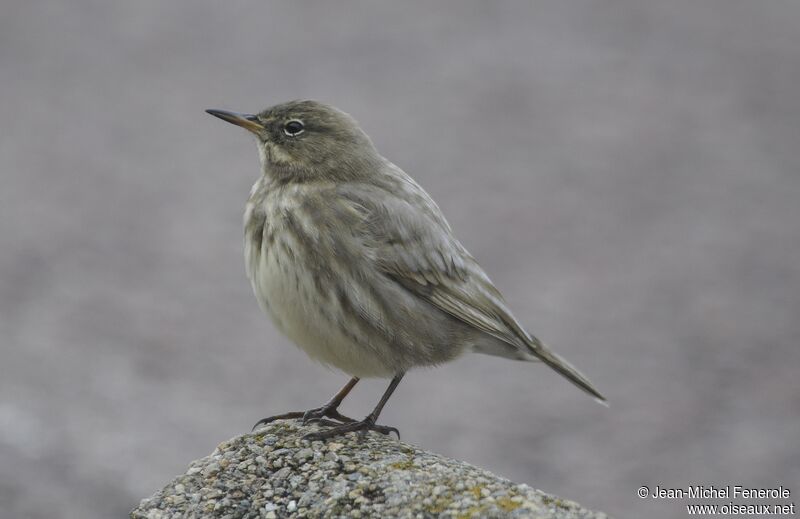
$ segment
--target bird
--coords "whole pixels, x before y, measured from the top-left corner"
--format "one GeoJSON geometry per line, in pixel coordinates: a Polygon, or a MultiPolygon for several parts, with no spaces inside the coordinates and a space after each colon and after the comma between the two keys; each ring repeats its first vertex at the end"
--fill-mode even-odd
{"type": "Polygon", "coordinates": [[[255,136],[262,172],[252,187],[243,215],[245,269],[260,307],[270,316],[275,326],[310,357],[352,377],[332,398],[320,407],[270,416],[259,421],[253,428],[281,419],[298,419],[323,426],[304,437],[308,440],[326,440],[352,431],[363,436],[369,431],[400,436],[398,428],[377,424],[380,413],[409,369],[439,365],[473,352],[522,361],[541,361],[603,404],[607,400],[584,375],[524,328],[514,316],[499,291],[475,259],[456,238],[445,217],[430,195],[404,171],[381,155],[353,117],[330,105],[314,100],[296,100],[278,104],[253,114],[210,109],[205,112],[247,130],[255,136]],[[373,377],[392,379],[373,411],[360,421],[341,414],[338,407],[360,379],[373,377]]]}

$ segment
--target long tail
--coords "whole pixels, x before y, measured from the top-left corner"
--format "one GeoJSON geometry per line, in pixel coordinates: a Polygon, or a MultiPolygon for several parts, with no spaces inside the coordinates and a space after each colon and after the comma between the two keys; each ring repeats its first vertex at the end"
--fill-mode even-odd
{"type": "Polygon", "coordinates": [[[531,337],[532,341],[529,344],[532,354],[585,392],[594,397],[596,401],[608,407],[607,400],[593,385],[588,379],[567,361],[552,351],[534,337],[531,337]]]}

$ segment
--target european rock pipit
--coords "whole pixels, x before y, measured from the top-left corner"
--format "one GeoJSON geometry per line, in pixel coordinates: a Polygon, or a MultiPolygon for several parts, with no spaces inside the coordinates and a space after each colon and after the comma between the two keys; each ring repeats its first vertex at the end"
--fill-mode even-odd
{"type": "Polygon", "coordinates": [[[375,430],[386,434],[397,429],[376,424],[379,413],[409,368],[442,364],[470,351],[525,361],[542,361],[600,402],[606,401],[586,377],[533,336],[515,319],[502,296],[476,261],[459,242],[435,202],[411,177],[381,155],[353,118],[336,108],[314,101],[294,101],[274,106],[252,116],[212,109],[208,113],[249,130],[256,136],[262,174],[253,187],[244,213],[246,270],[258,301],[277,327],[308,355],[353,377],[326,405],[304,412],[293,412],[265,418],[256,425],[284,418],[302,418],[304,422],[318,421],[331,427],[309,435],[309,439],[324,439],[352,431],[375,430]],[[339,414],[338,406],[361,377],[391,377],[391,383],[373,411],[360,421],[339,414]]]}

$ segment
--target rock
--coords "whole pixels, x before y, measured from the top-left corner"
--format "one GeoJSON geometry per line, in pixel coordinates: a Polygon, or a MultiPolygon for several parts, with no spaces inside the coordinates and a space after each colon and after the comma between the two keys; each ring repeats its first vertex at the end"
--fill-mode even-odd
{"type": "Polygon", "coordinates": [[[296,421],[278,421],[220,444],[210,456],[192,462],[186,473],[177,477],[154,495],[144,500],[130,514],[131,519],[243,519],[296,517],[323,518],[375,517],[430,518],[434,517],[465,518],[608,519],[605,513],[588,511],[576,503],[547,494],[523,484],[516,484],[479,468],[429,452],[372,431],[362,440],[352,433],[327,443],[319,441],[308,443],[301,436],[317,429],[316,425],[303,426],[296,421]]]}

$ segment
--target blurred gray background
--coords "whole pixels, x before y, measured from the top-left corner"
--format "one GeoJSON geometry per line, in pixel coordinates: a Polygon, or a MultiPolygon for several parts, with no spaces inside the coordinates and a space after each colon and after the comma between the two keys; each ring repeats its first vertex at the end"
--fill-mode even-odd
{"type": "MultiPolygon", "coordinates": [[[[460,237],[505,294],[519,319],[587,373],[612,402],[605,410],[545,367],[479,356],[410,374],[389,402],[382,421],[399,426],[406,440],[621,517],[683,518],[685,503],[637,499],[639,485],[783,485],[800,494],[800,2],[792,0],[505,2],[122,2],[6,1],[0,19],[0,251],[0,497],[2,518],[117,518],[225,439],[244,432],[263,415],[322,404],[347,378],[312,363],[276,332],[257,306],[243,271],[241,213],[250,186],[258,174],[256,149],[247,133],[204,114],[205,107],[253,112],[285,100],[310,97],[332,103],[357,117],[381,151],[431,191],[460,237]]],[[[348,414],[365,415],[387,384],[372,380],[359,386],[344,407],[348,414]]]]}

